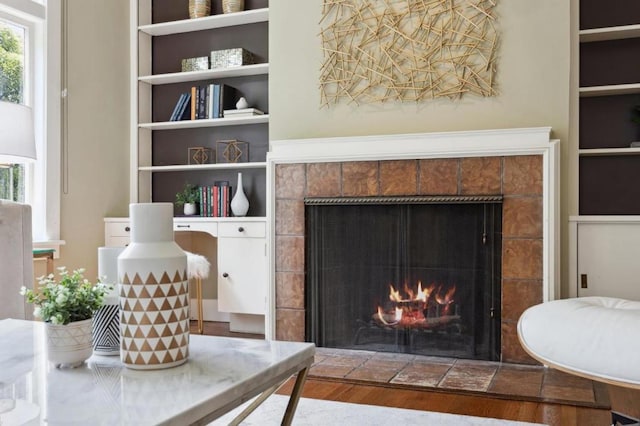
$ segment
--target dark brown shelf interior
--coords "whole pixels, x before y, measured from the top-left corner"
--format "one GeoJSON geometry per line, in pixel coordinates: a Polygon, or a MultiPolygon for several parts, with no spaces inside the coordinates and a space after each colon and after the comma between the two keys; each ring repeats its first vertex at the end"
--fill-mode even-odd
{"type": "Polygon", "coordinates": [[[603,157],[581,157],[579,164],[579,215],[640,215],[640,156],[605,156],[603,157]]]}
{"type": "Polygon", "coordinates": [[[632,106],[640,105],[640,95],[623,95],[619,96],[588,97],[580,99],[579,132],[580,136],[579,149],[616,148],[628,148],[633,141],[640,141],[640,125],[633,122],[632,106]]]}
{"type": "Polygon", "coordinates": [[[580,0],[580,29],[588,29],[637,24],[640,23],[640,2],[637,0],[616,0],[612,1],[600,0],[580,0]]]}
{"type": "Polygon", "coordinates": [[[640,48],[640,39],[624,39],[619,40],[585,43],[580,43],[580,87],[621,84],[628,84],[640,82],[640,48]]]}
{"type": "MultiPolygon", "coordinates": [[[[579,157],[579,215],[623,215],[640,214],[640,156],[628,155],[583,156],[579,157]]],[[[632,122],[632,108],[640,103],[640,95],[628,94],[591,97],[581,97],[579,105],[579,149],[629,148],[631,142],[640,140],[640,125],[632,122]]],[[[585,87],[640,83],[640,38],[580,43],[579,86],[585,87]]],[[[612,2],[600,0],[580,0],[580,30],[640,24],[640,0],[616,0],[612,2]]]]}
{"type": "MultiPolygon", "coordinates": [[[[189,0],[152,0],[152,23],[160,23],[180,20],[189,19],[188,8],[189,0]]],[[[265,8],[269,7],[268,0],[245,0],[245,10],[265,8]]],[[[211,0],[211,15],[222,14],[222,0],[211,0]]]]}

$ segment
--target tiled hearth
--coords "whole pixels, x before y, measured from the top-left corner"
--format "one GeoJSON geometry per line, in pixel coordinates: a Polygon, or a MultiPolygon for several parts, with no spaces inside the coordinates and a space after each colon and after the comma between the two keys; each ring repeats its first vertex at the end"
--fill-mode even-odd
{"type": "Polygon", "coordinates": [[[510,362],[531,362],[518,343],[515,328],[517,320],[524,309],[542,301],[542,156],[510,156],[447,159],[295,164],[277,165],[276,173],[276,338],[287,340],[304,340],[304,196],[315,197],[413,195],[488,195],[503,194],[502,335],[502,360],[510,362]]]}
{"type": "Polygon", "coordinates": [[[386,386],[392,388],[396,387],[449,392],[463,392],[488,394],[498,397],[526,400],[554,402],[572,405],[603,408],[610,408],[610,402],[606,385],[540,366],[509,364],[494,362],[434,357],[321,348],[317,348],[315,361],[309,373],[309,378],[316,378],[386,386]]]}

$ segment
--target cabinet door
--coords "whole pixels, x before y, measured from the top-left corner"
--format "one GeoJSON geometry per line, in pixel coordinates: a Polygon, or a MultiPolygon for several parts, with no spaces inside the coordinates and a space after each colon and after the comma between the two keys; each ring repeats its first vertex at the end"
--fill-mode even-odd
{"type": "Polygon", "coordinates": [[[640,246],[640,224],[626,223],[584,223],[578,225],[578,293],[579,297],[588,296],[600,296],[615,297],[636,300],[640,300],[640,263],[638,247],[640,246]],[[586,288],[582,288],[584,280],[586,280],[586,288]]]}
{"type": "Polygon", "coordinates": [[[266,242],[264,238],[235,238],[219,237],[218,242],[218,307],[220,311],[226,312],[252,314],[266,314],[267,273],[266,252],[266,242]]]}

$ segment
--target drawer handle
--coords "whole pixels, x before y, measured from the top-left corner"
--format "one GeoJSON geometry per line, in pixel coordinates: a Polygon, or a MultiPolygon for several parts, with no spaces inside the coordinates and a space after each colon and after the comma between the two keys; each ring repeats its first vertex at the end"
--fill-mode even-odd
{"type": "Polygon", "coordinates": [[[129,232],[130,231],[130,227],[128,226],[126,226],[125,229],[126,232],[129,232]]]}
{"type": "Polygon", "coordinates": [[[229,274],[225,272],[221,275],[225,278],[228,278],[229,276],[229,274]]]}
{"type": "Polygon", "coordinates": [[[177,228],[190,228],[190,225],[177,225],[177,228]]]}
{"type": "Polygon", "coordinates": [[[242,226],[238,228],[238,232],[244,232],[244,228],[242,226]]]}

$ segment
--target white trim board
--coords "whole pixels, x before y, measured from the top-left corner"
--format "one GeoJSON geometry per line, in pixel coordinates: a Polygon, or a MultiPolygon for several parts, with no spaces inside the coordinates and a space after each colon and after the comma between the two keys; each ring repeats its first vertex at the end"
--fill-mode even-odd
{"type": "Polygon", "coordinates": [[[275,165],[281,164],[330,162],[472,157],[493,156],[542,155],[543,161],[543,301],[549,301],[560,297],[560,251],[559,212],[560,150],[559,141],[550,139],[551,127],[505,129],[409,134],[302,139],[271,141],[270,150],[267,154],[267,207],[269,246],[268,254],[269,280],[268,304],[265,334],[266,339],[275,338],[275,165]]]}

